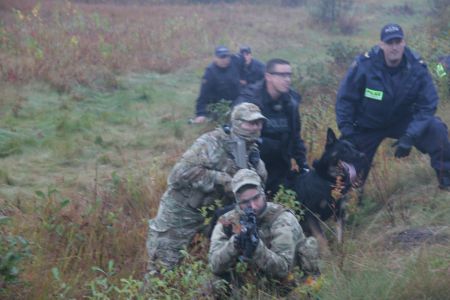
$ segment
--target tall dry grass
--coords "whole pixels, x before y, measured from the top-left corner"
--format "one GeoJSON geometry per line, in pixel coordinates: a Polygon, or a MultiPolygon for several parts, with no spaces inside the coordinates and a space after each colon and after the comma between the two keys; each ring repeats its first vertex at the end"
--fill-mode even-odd
{"type": "MultiPolygon", "coordinates": [[[[276,40],[286,38],[293,33],[297,22],[293,19],[282,28],[272,26],[276,19],[267,6],[231,5],[223,4],[212,7],[196,5],[139,5],[83,4],[66,1],[56,1],[48,0],[38,2],[28,1],[22,6],[9,5],[0,12],[4,21],[0,25],[0,80],[12,83],[22,82],[37,79],[48,81],[61,91],[66,91],[78,85],[84,85],[100,88],[108,88],[117,86],[115,75],[119,73],[152,71],[162,73],[172,72],[187,66],[196,60],[203,60],[211,55],[214,45],[225,44],[235,49],[241,44],[251,44],[256,49],[273,47],[276,40]],[[256,43],[255,34],[256,27],[262,35],[273,35],[277,39],[272,42],[260,40],[256,43]],[[264,19],[256,18],[263,15],[264,19]]],[[[288,8],[279,9],[287,18],[294,15],[288,8]]]]}

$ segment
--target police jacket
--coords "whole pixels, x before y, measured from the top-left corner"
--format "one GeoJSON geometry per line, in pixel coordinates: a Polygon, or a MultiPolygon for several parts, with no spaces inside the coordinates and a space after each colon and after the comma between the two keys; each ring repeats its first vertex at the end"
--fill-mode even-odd
{"type": "Polygon", "coordinates": [[[381,129],[393,126],[400,121],[407,121],[409,124],[405,133],[413,138],[421,135],[436,111],[438,102],[438,95],[426,66],[419,56],[406,47],[402,62],[394,76],[391,75],[390,70],[385,64],[383,50],[376,45],[367,53],[356,58],[346,76],[342,82],[337,95],[336,108],[336,117],[339,128],[344,136],[352,135],[356,128],[381,129]]]}
{"type": "Polygon", "coordinates": [[[246,81],[247,84],[252,84],[264,79],[265,68],[265,64],[260,61],[256,59],[252,59],[252,60],[249,65],[247,65],[243,64],[240,75],[241,79],[246,81]]]}
{"type": "Polygon", "coordinates": [[[208,104],[216,103],[222,99],[228,100],[232,101],[236,99],[240,91],[240,61],[234,56],[232,56],[229,66],[225,68],[218,67],[215,63],[211,63],[206,69],[202,79],[199,97],[197,98],[196,109],[196,116],[206,116],[208,113],[208,104]]]}
{"type": "MultiPolygon", "coordinates": [[[[299,94],[292,90],[288,91],[290,92],[281,95],[279,101],[281,100],[282,108],[287,117],[289,129],[289,136],[280,143],[280,141],[269,135],[267,129],[267,121],[264,125],[261,134],[262,142],[260,146],[260,152],[268,170],[270,164],[275,163],[267,159],[273,156],[274,153],[281,153],[285,165],[290,165],[290,159],[294,158],[299,166],[303,166],[306,161],[306,148],[300,134],[301,130],[301,123],[299,111],[299,105],[301,98],[299,94]]],[[[270,116],[272,112],[272,107],[273,101],[267,91],[265,80],[263,80],[254,84],[247,86],[236,100],[234,105],[244,102],[254,103],[260,108],[263,115],[270,120],[270,116]]]]}

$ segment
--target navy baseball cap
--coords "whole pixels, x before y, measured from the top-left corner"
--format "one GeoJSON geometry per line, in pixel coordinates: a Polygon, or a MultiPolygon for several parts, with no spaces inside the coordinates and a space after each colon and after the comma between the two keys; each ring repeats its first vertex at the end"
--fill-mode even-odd
{"type": "Polygon", "coordinates": [[[242,54],[247,53],[251,54],[249,53],[252,53],[251,48],[248,46],[241,46],[240,49],[240,53],[242,54]]]}
{"type": "Polygon", "coordinates": [[[400,25],[392,23],[385,25],[382,29],[380,35],[380,40],[384,42],[387,42],[392,39],[398,38],[403,39],[404,37],[403,31],[400,25]]]}
{"type": "Polygon", "coordinates": [[[215,56],[222,58],[226,57],[231,55],[231,54],[228,48],[224,46],[217,46],[215,49],[215,56]]]}

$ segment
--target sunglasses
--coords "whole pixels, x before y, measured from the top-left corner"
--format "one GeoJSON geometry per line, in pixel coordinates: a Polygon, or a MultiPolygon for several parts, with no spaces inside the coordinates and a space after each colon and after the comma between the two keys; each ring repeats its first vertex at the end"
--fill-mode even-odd
{"type": "Polygon", "coordinates": [[[269,74],[281,77],[287,79],[293,78],[292,77],[292,73],[290,72],[269,72],[269,74]]]}

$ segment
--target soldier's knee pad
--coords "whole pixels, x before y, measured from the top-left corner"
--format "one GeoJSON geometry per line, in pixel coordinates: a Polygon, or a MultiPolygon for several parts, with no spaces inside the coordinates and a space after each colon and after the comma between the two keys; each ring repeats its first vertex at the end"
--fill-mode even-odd
{"type": "Polygon", "coordinates": [[[297,263],[304,272],[308,274],[320,274],[319,265],[319,248],[317,240],[313,237],[309,237],[298,243],[297,249],[297,263]]]}

